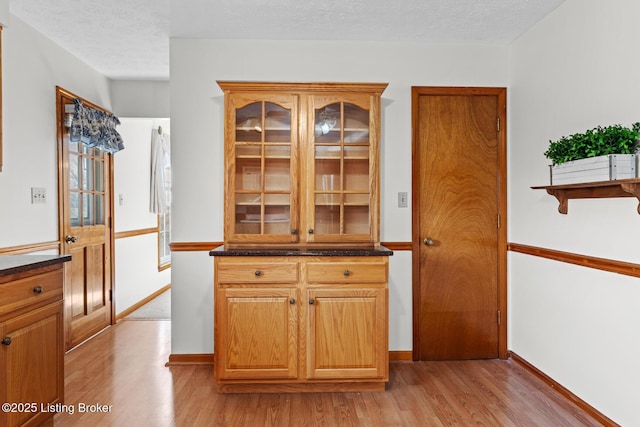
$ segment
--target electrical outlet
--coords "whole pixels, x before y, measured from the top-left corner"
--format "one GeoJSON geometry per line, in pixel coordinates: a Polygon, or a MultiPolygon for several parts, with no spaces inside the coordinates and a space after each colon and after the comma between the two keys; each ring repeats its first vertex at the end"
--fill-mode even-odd
{"type": "Polygon", "coordinates": [[[398,207],[403,208],[409,207],[408,206],[408,197],[407,192],[398,192],[398,207]]]}
{"type": "Polygon", "coordinates": [[[31,190],[31,198],[32,204],[42,204],[46,203],[46,189],[42,187],[32,187],[31,190]]]}

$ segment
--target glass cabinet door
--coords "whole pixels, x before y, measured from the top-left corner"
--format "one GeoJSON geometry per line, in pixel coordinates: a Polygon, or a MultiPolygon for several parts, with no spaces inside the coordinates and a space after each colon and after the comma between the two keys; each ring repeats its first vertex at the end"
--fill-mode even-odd
{"type": "Polygon", "coordinates": [[[313,104],[313,122],[311,140],[313,163],[313,180],[311,200],[310,219],[309,240],[318,242],[325,241],[371,241],[371,192],[373,192],[371,174],[371,128],[368,96],[350,101],[320,97],[315,97],[313,104]]]}
{"type": "Polygon", "coordinates": [[[297,191],[296,166],[297,132],[296,105],[294,97],[272,97],[268,100],[255,100],[242,95],[231,99],[233,106],[233,135],[228,135],[227,159],[231,160],[227,167],[227,175],[228,192],[231,196],[227,203],[228,227],[227,234],[230,242],[298,242],[298,223],[294,200],[297,191]]]}

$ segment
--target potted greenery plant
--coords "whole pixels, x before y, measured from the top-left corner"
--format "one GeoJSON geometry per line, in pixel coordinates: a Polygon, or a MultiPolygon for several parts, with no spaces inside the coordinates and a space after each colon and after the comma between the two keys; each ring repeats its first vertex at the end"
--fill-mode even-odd
{"type": "Polygon", "coordinates": [[[556,141],[551,141],[547,150],[544,155],[552,161],[551,170],[551,184],[554,185],[631,178],[637,177],[636,152],[639,146],[640,128],[640,122],[636,122],[629,128],[618,124],[605,127],[599,126],[581,133],[565,136],[556,141]]]}

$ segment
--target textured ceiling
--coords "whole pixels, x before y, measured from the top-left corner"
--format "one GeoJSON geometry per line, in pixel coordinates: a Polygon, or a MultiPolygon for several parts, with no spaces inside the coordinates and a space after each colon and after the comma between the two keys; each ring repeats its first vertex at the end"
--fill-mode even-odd
{"type": "Polygon", "coordinates": [[[219,38],[224,39],[320,40],[402,41],[442,44],[508,44],[561,4],[564,0],[318,0],[312,2],[302,0],[24,0],[10,0],[10,12],[102,73],[113,79],[136,79],[167,80],[169,75],[169,37],[219,38]]]}

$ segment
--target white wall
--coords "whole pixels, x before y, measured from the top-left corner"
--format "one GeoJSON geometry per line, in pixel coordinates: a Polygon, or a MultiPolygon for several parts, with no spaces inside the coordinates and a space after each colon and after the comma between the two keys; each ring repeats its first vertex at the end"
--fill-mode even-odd
{"type": "MultiPolygon", "coordinates": [[[[173,193],[173,240],[178,242],[223,241],[223,96],[215,80],[302,81],[359,81],[388,82],[389,86],[382,96],[381,176],[382,180],[381,241],[411,241],[411,208],[397,208],[397,191],[411,192],[411,86],[442,85],[483,86],[507,86],[507,48],[489,47],[434,46],[416,44],[336,42],[287,42],[239,40],[172,39],[170,44],[171,62],[171,94],[173,193]]],[[[174,255],[172,266],[172,354],[212,353],[213,349],[213,261],[207,254],[186,252],[174,255]]],[[[407,252],[392,256],[390,272],[390,350],[412,350],[411,278],[411,257],[407,252]]]]}
{"type": "MultiPolygon", "coordinates": [[[[114,225],[116,233],[157,227],[157,216],[149,211],[151,133],[160,125],[165,133],[170,134],[170,119],[134,118],[120,118],[121,124],[118,129],[125,142],[125,149],[114,155],[114,225]]],[[[158,272],[158,234],[154,233],[116,239],[115,244],[115,306],[117,315],[170,283],[170,269],[158,272]]]]}
{"type": "MultiPolygon", "coordinates": [[[[640,3],[634,0],[567,0],[558,9],[519,39],[510,47],[509,122],[509,241],[610,259],[639,263],[640,217],[637,212],[638,200],[632,199],[570,200],[568,215],[558,214],[556,200],[541,190],[531,190],[529,186],[549,184],[548,161],[543,154],[550,140],[598,126],[618,123],[628,125],[640,120],[640,57],[636,54],[640,32],[637,19],[640,14],[640,3]]],[[[509,266],[509,336],[510,348],[593,406],[622,425],[640,425],[640,414],[637,410],[637,388],[640,378],[637,362],[640,358],[640,345],[638,340],[640,279],[613,274],[512,253],[509,266]]]]}
{"type": "Polygon", "coordinates": [[[56,84],[105,108],[110,109],[109,80],[12,15],[9,28],[2,30],[3,104],[3,168],[0,176],[0,247],[54,241],[58,240],[56,106],[56,84]],[[31,204],[31,187],[45,187],[47,200],[45,204],[31,204]]]}
{"type": "Polygon", "coordinates": [[[149,118],[170,117],[169,110],[169,81],[112,80],[110,85],[113,102],[113,108],[112,112],[119,117],[145,117],[149,118]]]}
{"type": "MultiPolygon", "coordinates": [[[[0,178],[0,247],[58,241],[57,147],[56,132],[56,85],[109,110],[112,106],[111,81],[12,15],[9,27],[2,30],[3,104],[3,167],[0,178]],[[31,204],[31,187],[45,187],[47,200],[45,204],[31,204]]],[[[150,119],[139,121],[123,119],[123,125],[118,128],[125,138],[126,149],[114,156],[116,192],[125,195],[125,206],[115,206],[115,222],[116,232],[157,226],[155,215],[148,214],[148,179],[150,128],[157,123],[150,119]],[[142,174],[140,164],[148,171],[142,174]]],[[[120,312],[170,282],[170,271],[157,272],[157,246],[155,234],[117,240],[115,245],[116,257],[116,311],[120,312]]],[[[128,102],[121,91],[116,90],[120,104],[131,105],[129,111],[141,117],[151,109],[128,102]]],[[[158,96],[157,111],[168,111],[168,96],[158,96]]],[[[129,85],[130,97],[141,92],[129,85]]],[[[163,127],[169,132],[169,120],[164,120],[163,127]]],[[[150,85],[161,89],[162,83],[154,82],[150,85]]],[[[168,83],[164,81],[165,91],[168,95],[168,83]]],[[[144,88],[150,87],[143,82],[137,82],[144,88]]]]}

